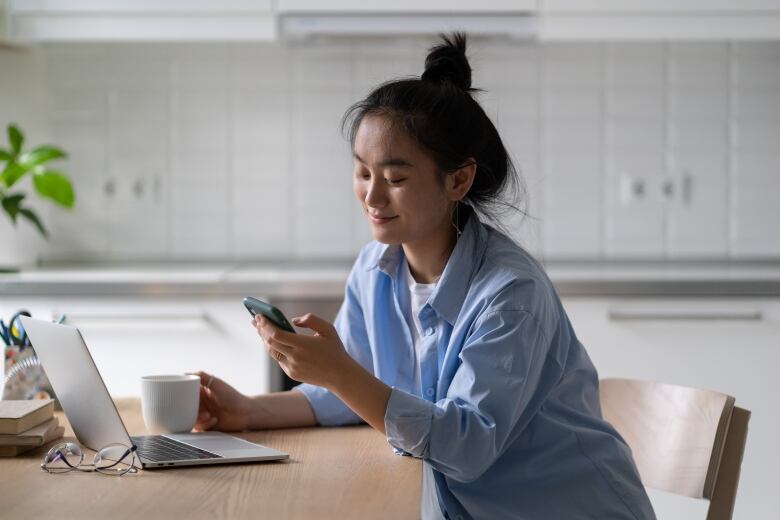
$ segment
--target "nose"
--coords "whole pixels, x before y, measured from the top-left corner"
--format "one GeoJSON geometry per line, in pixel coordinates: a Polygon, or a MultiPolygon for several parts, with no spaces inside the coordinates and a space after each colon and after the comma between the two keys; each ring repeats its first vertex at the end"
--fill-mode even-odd
{"type": "Polygon", "coordinates": [[[369,185],[365,196],[365,203],[367,207],[376,208],[383,208],[387,203],[387,199],[384,190],[384,186],[383,179],[374,179],[369,182],[369,185]]]}

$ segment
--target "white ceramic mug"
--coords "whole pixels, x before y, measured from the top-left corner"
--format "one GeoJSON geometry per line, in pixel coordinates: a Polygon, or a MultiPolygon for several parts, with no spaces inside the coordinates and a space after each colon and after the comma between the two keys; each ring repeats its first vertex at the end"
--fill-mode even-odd
{"type": "Polygon", "coordinates": [[[151,434],[177,433],[190,432],[196,422],[199,405],[199,396],[200,378],[196,375],[151,375],[141,377],[142,412],[145,423],[151,434]]]}

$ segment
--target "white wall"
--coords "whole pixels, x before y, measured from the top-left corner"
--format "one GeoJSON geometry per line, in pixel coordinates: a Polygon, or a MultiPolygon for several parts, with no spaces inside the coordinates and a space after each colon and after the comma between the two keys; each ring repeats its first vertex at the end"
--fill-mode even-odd
{"type": "MultiPolygon", "coordinates": [[[[73,154],[65,169],[75,177],[78,202],[73,214],[55,213],[49,221],[55,238],[43,254],[45,258],[161,259],[350,257],[370,237],[351,193],[351,159],[338,127],[345,108],[382,80],[401,75],[419,75],[430,39],[362,40],[292,45],[73,45],[45,47],[48,110],[44,114],[54,140],[73,154]],[[114,185],[114,195],[106,195],[106,185],[114,185]]],[[[518,237],[532,251],[547,258],[751,258],[780,256],[780,206],[774,202],[780,189],[780,43],[524,44],[475,40],[470,51],[475,85],[488,91],[478,96],[497,125],[528,185],[530,219],[512,224],[518,237]],[[644,196],[630,198],[631,186],[642,185],[644,196]],[[672,195],[662,194],[666,183],[672,195]]],[[[10,102],[5,90],[0,105],[10,102]]]]}

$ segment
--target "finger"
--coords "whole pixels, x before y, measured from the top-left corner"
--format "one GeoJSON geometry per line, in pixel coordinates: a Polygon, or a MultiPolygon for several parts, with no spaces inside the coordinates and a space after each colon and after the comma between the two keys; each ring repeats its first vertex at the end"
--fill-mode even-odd
{"type": "Polygon", "coordinates": [[[292,376],[290,368],[287,360],[285,359],[284,359],[278,362],[278,363],[280,367],[286,375],[292,379],[294,379],[292,376]]]}
{"type": "Polygon", "coordinates": [[[272,338],[270,338],[264,341],[268,350],[269,348],[269,353],[272,351],[277,352],[286,357],[294,355],[295,348],[276,341],[272,338]]]}
{"type": "Polygon", "coordinates": [[[210,376],[211,375],[203,371],[198,371],[196,372],[186,372],[188,373],[186,374],[199,376],[200,380],[200,384],[203,386],[206,386],[209,378],[210,376]]]}
{"type": "Polygon", "coordinates": [[[197,427],[199,431],[204,431],[212,429],[218,422],[218,418],[216,417],[212,417],[208,420],[200,423],[200,420],[196,426],[197,427]]]}
{"type": "Polygon", "coordinates": [[[204,410],[199,412],[196,420],[195,427],[196,430],[203,431],[214,418],[207,410],[204,410]]]}
{"type": "Polygon", "coordinates": [[[274,325],[271,321],[264,317],[260,316],[258,319],[259,323],[257,328],[264,340],[271,339],[278,343],[294,347],[300,345],[302,336],[297,334],[285,331],[274,325]]]}
{"type": "Polygon", "coordinates": [[[199,413],[204,412],[208,412],[211,416],[215,416],[219,409],[219,405],[216,401],[214,394],[208,389],[204,387],[200,387],[200,392],[199,413]]]}
{"type": "Polygon", "coordinates": [[[296,326],[308,328],[323,336],[329,336],[335,333],[335,329],[331,323],[324,319],[312,313],[307,313],[306,315],[299,317],[293,318],[293,322],[296,326]]]}
{"type": "Polygon", "coordinates": [[[269,355],[272,359],[278,363],[281,363],[282,361],[286,361],[287,358],[281,352],[268,348],[267,350],[269,355]]]}

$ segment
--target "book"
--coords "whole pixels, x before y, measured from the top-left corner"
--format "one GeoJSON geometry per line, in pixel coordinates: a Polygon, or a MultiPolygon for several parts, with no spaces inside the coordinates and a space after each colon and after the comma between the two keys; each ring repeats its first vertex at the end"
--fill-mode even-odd
{"type": "Polygon", "coordinates": [[[64,428],[60,426],[56,417],[51,417],[47,421],[21,433],[15,435],[7,434],[0,434],[0,446],[40,446],[54,439],[61,437],[64,432],[64,428]]]}
{"type": "Polygon", "coordinates": [[[15,456],[28,451],[32,450],[36,448],[35,446],[0,446],[0,457],[6,457],[15,456]]]}
{"type": "Polygon", "coordinates": [[[0,400],[0,434],[18,434],[40,424],[53,416],[54,408],[53,399],[46,399],[44,400],[0,400]]]}

